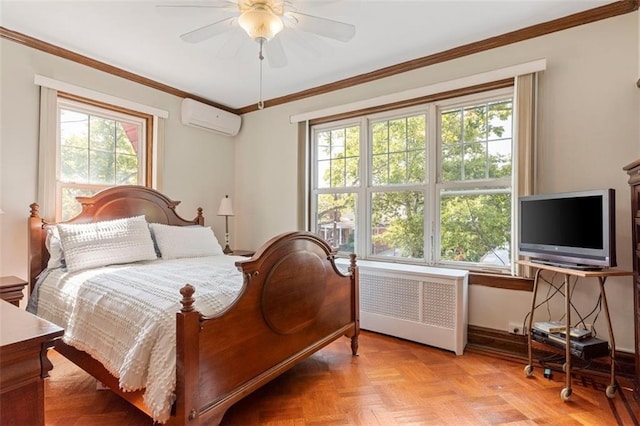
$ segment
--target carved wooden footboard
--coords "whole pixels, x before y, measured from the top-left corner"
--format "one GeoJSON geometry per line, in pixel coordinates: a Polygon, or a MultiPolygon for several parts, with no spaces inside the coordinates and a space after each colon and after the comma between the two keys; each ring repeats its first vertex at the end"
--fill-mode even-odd
{"type": "MultiPolygon", "coordinates": [[[[358,326],[357,311],[357,272],[354,258],[352,262],[352,277],[345,277],[336,269],[329,246],[313,234],[296,232],[282,235],[271,240],[250,260],[236,263],[245,276],[245,288],[241,297],[227,312],[217,318],[205,318],[194,312],[183,312],[178,316],[185,325],[184,335],[178,339],[192,344],[180,345],[185,372],[177,374],[186,381],[180,385],[187,392],[184,409],[178,404],[178,413],[184,411],[188,418],[200,418],[208,422],[219,423],[228,407],[238,400],[343,335],[351,337],[353,355],[357,353],[358,326]]],[[[186,287],[182,291],[189,298],[194,288],[186,287]]]]}
{"type": "MultiPolygon", "coordinates": [[[[333,341],[343,336],[351,338],[352,353],[356,355],[358,348],[359,322],[358,269],[353,255],[348,275],[341,273],[335,266],[332,248],[316,235],[306,232],[292,232],[280,235],[265,243],[252,258],[235,264],[244,275],[244,286],[240,296],[226,311],[215,317],[206,317],[194,310],[193,303],[198,296],[198,289],[186,284],[181,290],[183,307],[176,315],[177,346],[176,351],[177,371],[176,400],[169,424],[218,424],[232,404],[284,372],[333,341]]],[[[194,220],[184,220],[175,213],[176,202],[151,189],[135,186],[113,187],[80,201],[83,205],[83,212],[69,222],[90,222],[145,214],[148,221],[179,225],[203,224],[201,209],[194,220]]],[[[141,392],[123,392],[118,389],[118,380],[109,374],[104,367],[84,352],[61,343],[57,348],[60,352],[142,410],[146,412],[141,392]]],[[[33,205],[30,220],[30,279],[33,287],[37,275],[46,265],[48,255],[44,246],[44,220],[38,216],[37,205],[33,205]]]]}

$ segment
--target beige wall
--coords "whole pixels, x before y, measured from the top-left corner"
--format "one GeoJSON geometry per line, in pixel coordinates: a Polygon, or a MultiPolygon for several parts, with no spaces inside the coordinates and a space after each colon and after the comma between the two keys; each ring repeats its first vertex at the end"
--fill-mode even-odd
{"type": "MultiPolygon", "coordinates": [[[[357,101],[543,58],[547,59],[548,67],[540,79],[539,154],[539,189],[548,192],[610,187],[617,189],[617,243],[620,268],[631,269],[629,192],[622,166],[639,157],[640,131],[639,127],[640,91],[634,85],[640,75],[639,18],[637,12],[617,17],[358,86],[244,115],[242,132],[234,139],[183,126],[179,119],[179,98],[34,50],[0,38],[0,205],[5,212],[0,218],[0,274],[26,277],[27,263],[26,220],[29,204],[37,199],[38,89],[32,82],[35,73],[169,111],[170,115],[166,128],[165,194],[182,202],[178,212],[189,218],[198,206],[205,208],[205,216],[220,237],[224,235],[224,220],[215,215],[220,198],[227,192],[232,196],[237,216],[230,220],[233,248],[254,249],[277,233],[302,228],[297,209],[302,201],[299,195],[298,151],[297,126],[289,123],[290,115],[357,101]]],[[[522,321],[530,303],[529,293],[471,286],[469,316],[471,324],[505,330],[509,321],[522,321]]],[[[607,287],[618,348],[633,349],[631,278],[610,279],[607,287]]],[[[582,312],[590,310],[597,292],[597,284],[586,281],[579,284],[575,303],[582,312]]],[[[602,314],[596,325],[601,334],[607,336],[602,314]]]]}
{"type": "MultiPolygon", "coordinates": [[[[638,18],[636,12],[485,52],[351,88],[248,114],[236,146],[236,193],[239,201],[236,222],[237,247],[254,248],[273,234],[301,227],[296,211],[301,201],[296,190],[300,178],[297,167],[297,126],[289,123],[289,116],[405,90],[543,58],[548,60],[547,70],[541,74],[540,81],[538,185],[541,192],[556,192],[611,187],[617,190],[617,250],[619,267],[631,269],[631,250],[629,192],[622,166],[638,157],[640,134],[638,125],[640,92],[635,86],[638,75],[638,18]]],[[[509,321],[522,321],[529,309],[530,293],[471,286],[469,316],[471,324],[505,330],[509,321]]],[[[631,278],[609,279],[607,286],[617,346],[628,351],[633,349],[631,278]]],[[[575,301],[583,315],[591,310],[598,290],[597,282],[582,281],[575,295],[575,301]]],[[[601,314],[595,327],[606,337],[606,325],[601,314]]],[[[554,303],[553,309],[559,312],[562,303],[554,303]]]]}
{"type": "Polygon", "coordinates": [[[213,226],[222,244],[224,237],[224,219],[215,215],[221,198],[226,194],[233,197],[234,151],[234,139],[183,125],[180,121],[181,98],[170,95],[0,38],[1,65],[0,98],[0,205],[6,214],[0,216],[0,275],[14,275],[27,278],[27,220],[30,202],[38,201],[38,168],[39,87],[34,84],[34,74],[41,75],[167,111],[169,115],[165,127],[165,164],[159,166],[164,172],[164,193],[173,199],[182,201],[176,211],[185,218],[195,218],[198,206],[204,209],[206,223],[213,226]]]}

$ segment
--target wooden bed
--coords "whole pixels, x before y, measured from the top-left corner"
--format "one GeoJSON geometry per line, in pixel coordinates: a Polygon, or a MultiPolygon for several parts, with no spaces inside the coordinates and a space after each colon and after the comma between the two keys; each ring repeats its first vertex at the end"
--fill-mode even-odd
{"type": "MultiPolygon", "coordinates": [[[[180,291],[182,308],[176,315],[176,398],[168,424],[219,424],[228,408],[237,401],[284,372],[341,336],[350,337],[352,354],[356,356],[358,348],[359,318],[358,272],[353,254],[348,275],[342,274],[334,264],[334,252],[325,241],[308,232],[290,232],[273,238],[267,242],[249,260],[236,262],[244,277],[244,287],[240,297],[220,316],[208,318],[195,311],[193,303],[198,291],[186,283],[180,291]]],[[[175,211],[178,201],[173,201],[155,190],[138,186],[118,186],[100,192],[92,197],[77,197],[83,209],[79,215],[66,223],[84,223],[143,215],[150,222],[184,226],[205,224],[201,208],[193,220],[182,219],[175,211]]],[[[59,340],[55,349],[147,414],[142,398],[143,391],[125,392],[119,389],[118,380],[93,358],[59,340]]],[[[49,255],[45,247],[46,221],[38,215],[38,204],[32,204],[29,222],[29,245],[30,287],[32,291],[38,275],[46,267],[49,255]]]]}

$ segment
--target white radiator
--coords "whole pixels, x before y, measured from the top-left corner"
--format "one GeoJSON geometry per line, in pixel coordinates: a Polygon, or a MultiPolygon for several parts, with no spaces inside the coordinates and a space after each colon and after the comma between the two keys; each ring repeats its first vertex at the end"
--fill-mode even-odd
{"type": "Polygon", "coordinates": [[[365,261],[358,261],[360,276],[360,324],[362,329],[378,332],[414,341],[452,351],[458,355],[462,354],[467,342],[467,322],[468,272],[459,270],[365,261]]]}

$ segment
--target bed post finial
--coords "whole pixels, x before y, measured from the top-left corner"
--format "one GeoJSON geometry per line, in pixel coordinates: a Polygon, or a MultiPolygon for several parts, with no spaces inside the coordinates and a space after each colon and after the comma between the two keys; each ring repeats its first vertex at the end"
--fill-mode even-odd
{"type": "Polygon", "coordinates": [[[204,226],[203,208],[199,207],[197,209],[197,214],[196,221],[199,225],[204,226]]]}
{"type": "Polygon", "coordinates": [[[351,253],[350,255],[349,253],[350,261],[349,271],[353,271],[355,269],[356,265],[356,259],[357,255],[355,253],[351,253]]]}
{"type": "Polygon", "coordinates": [[[37,203],[33,203],[31,204],[30,205],[30,216],[33,217],[39,217],[39,204],[37,203]]]}
{"type": "Polygon", "coordinates": [[[193,304],[196,300],[192,297],[195,292],[195,288],[190,284],[186,284],[185,286],[180,289],[180,293],[183,297],[180,303],[184,306],[181,308],[181,312],[191,312],[195,310],[193,304]]]}

